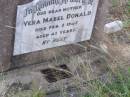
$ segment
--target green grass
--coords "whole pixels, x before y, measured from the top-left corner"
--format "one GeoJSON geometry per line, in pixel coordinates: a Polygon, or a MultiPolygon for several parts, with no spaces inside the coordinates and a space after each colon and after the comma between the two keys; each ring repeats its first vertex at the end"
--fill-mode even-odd
{"type": "Polygon", "coordinates": [[[128,0],[127,5],[126,3],[125,13],[124,14],[128,17],[124,20],[123,24],[125,29],[126,28],[129,28],[130,26],[130,17],[129,19],[130,15],[130,0],[128,0]]]}
{"type": "Polygon", "coordinates": [[[112,7],[114,7],[118,6],[118,0],[112,0],[112,7]]]}
{"type": "Polygon", "coordinates": [[[27,90],[29,91],[20,91],[16,93],[12,93],[7,95],[7,97],[45,97],[45,93],[43,91],[39,90],[34,90],[36,91],[32,90],[27,90]]]}
{"type": "Polygon", "coordinates": [[[36,91],[34,91],[32,95],[32,97],[44,97],[46,95],[40,90],[36,91]]]}
{"type": "Polygon", "coordinates": [[[108,78],[109,82],[107,83],[102,82],[99,80],[97,80],[93,82],[91,82],[92,87],[93,86],[90,92],[89,92],[83,97],[130,97],[130,67],[128,71],[125,71],[119,68],[116,73],[110,73],[110,78],[108,78]]]}
{"type": "MultiPolygon", "coordinates": [[[[121,2],[123,1],[117,0],[112,0],[112,3],[111,1],[113,9],[117,9],[122,7],[123,11],[122,14],[123,12],[124,18],[122,15],[123,19],[123,24],[124,28],[130,28],[130,0],[126,1],[126,4],[122,5],[119,4],[123,4],[121,2]]],[[[116,14],[116,11],[115,12],[116,14]]]]}

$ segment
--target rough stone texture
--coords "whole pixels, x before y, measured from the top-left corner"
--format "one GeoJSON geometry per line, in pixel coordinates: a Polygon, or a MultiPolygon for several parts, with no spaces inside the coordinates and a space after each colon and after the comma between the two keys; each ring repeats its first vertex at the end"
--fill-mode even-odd
{"type": "Polygon", "coordinates": [[[48,60],[52,60],[56,58],[67,57],[71,55],[73,55],[79,53],[83,51],[81,47],[75,45],[71,45],[62,47],[52,48],[54,49],[49,49],[41,51],[28,54],[26,54],[18,56],[12,56],[14,43],[15,27],[16,19],[16,15],[17,9],[16,9],[18,4],[24,4],[32,1],[30,0],[1,0],[0,3],[0,13],[1,11],[0,18],[0,71],[4,71],[9,69],[12,68],[21,66],[30,64],[34,64],[43,62],[47,62],[48,60]]]}
{"type": "Polygon", "coordinates": [[[9,69],[11,65],[12,55],[14,40],[15,26],[16,10],[16,6],[19,4],[23,4],[29,2],[29,0],[23,0],[25,1],[21,0],[0,0],[0,13],[1,11],[0,18],[0,71],[4,71],[9,69]]]}

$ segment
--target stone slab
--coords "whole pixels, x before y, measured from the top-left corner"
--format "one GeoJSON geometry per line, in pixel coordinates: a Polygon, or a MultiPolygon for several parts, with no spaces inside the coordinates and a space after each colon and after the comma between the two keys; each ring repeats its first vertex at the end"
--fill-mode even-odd
{"type": "MultiPolygon", "coordinates": [[[[16,21],[17,7],[19,5],[27,4],[28,3],[32,1],[33,0],[1,0],[0,3],[0,10],[2,14],[0,16],[0,67],[0,71],[6,71],[6,70],[18,67],[27,65],[31,65],[41,63],[43,63],[54,60],[56,61],[62,59],[67,58],[73,55],[76,55],[80,53],[85,52],[86,49],[85,48],[87,47],[88,43],[87,41],[79,43],[76,43],[64,46],[58,47],[42,50],[36,52],[32,52],[27,54],[17,55],[19,56],[13,56],[13,50],[14,42],[16,21]]],[[[100,3],[102,3],[101,1],[100,3]]]]}
{"type": "Polygon", "coordinates": [[[28,53],[45,49],[50,48],[52,48],[69,44],[71,44],[83,41],[90,40],[90,39],[92,32],[93,27],[96,14],[98,3],[99,0],[55,0],[57,1],[51,0],[35,0],[31,2],[23,5],[19,5],[17,8],[17,18],[16,27],[15,40],[14,51],[14,55],[18,55],[28,53]]]}

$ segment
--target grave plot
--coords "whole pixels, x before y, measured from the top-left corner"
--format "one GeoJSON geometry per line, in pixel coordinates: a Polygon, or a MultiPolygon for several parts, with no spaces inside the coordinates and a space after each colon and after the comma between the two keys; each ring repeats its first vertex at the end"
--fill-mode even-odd
{"type": "MultiPolygon", "coordinates": [[[[90,49],[92,50],[85,53],[70,57],[70,58],[65,59],[55,62],[57,61],[54,61],[43,64],[31,65],[33,66],[26,67],[12,71],[10,71],[6,77],[8,81],[6,84],[9,84],[7,85],[8,87],[7,94],[10,95],[12,94],[12,91],[17,94],[19,92],[19,89],[21,89],[20,91],[27,92],[29,92],[31,95],[31,89],[37,89],[40,87],[42,91],[44,91],[49,96],[53,95],[54,96],[59,95],[60,92],[62,92],[66,91],[67,94],[64,94],[69,96],[67,97],[71,97],[71,93],[78,96],[86,93],[86,89],[88,86],[87,82],[88,83],[91,80],[97,79],[97,78],[101,79],[105,81],[106,80],[105,78],[107,75],[108,68],[104,66],[110,61],[106,60],[110,57],[108,55],[101,52],[92,48],[90,49]],[[24,74],[23,72],[24,70],[24,74]],[[17,75],[16,73],[17,71],[17,75]]],[[[62,97],[62,95],[58,96],[61,97],[62,97]]]]}
{"type": "MultiPolygon", "coordinates": [[[[110,81],[109,77],[109,72],[115,73],[117,66],[121,65],[122,66],[126,65],[128,70],[130,58],[129,36],[128,27],[116,33],[108,34],[104,33],[104,25],[110,22],[112,22],[118,19],[122,21],[124,20],[122,6],[124,6],[124,3],[120,3],[123,5],[117,7],[113,7],[112,0],[32,0],[17,0],[11,1],[5,0],[0,2],[0,10],[3,14],[0,17],[0,38],[0,71],[2,72],[0,78],[0,96],[6,95],[7,97],[21,95],[31,97],[34,95],[41,95],[47,97],[79,97],[87,93],[89,89],[91,90],[92,88],[90,83],[97,81],[103,82],[104,84],[110,81]],[[115,10],[115,12],[112,11],[115,10]]],[[[94,88],[95,86],[98,84],[94,84],[94,88]]]]}

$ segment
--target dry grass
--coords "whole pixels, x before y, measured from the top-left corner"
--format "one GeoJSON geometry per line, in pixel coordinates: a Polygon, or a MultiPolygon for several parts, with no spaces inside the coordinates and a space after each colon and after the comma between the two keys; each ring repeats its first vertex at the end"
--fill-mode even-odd
{"type": "MultiPolygon", "coordinates": [[[[84,46],[80,44],[76,44],[86,50],[87,54],[84,56],[78,56],[76,60],[75,58],[70,59],[74,61],[71,61],[73,72],[70,72],[65,70],[59,69],[61,70],[68,73],[72,74],[75,78],[74,84],[78,87],[78,92],[82,97],[87,92],[86,96],[83,97],[87,97],[130,97],[130,88],[128,84],[130,83],[129,75],[127,71],[125,72],[126,68],[124,66],[129,64],[129,62],[125,63],[124,61],[124,57],[126,60],[126,56],[127,58],[130,56],[130,52],[129,54],[127,53],[130,48],[130,45],[128,41],[130,41],[130,36],[129,29],[130,27],[129,14],[130,16],[129,9],[130,11],[129,6],[130,0],[128,4],[123,2],[125,1],[123,0],[112,0],[112,7],[110,11],[111,18],[114,20],[115,20],[119,19],[124,21],[124,25],[125,29],[119,34],[113,34],[108,37],[113,41],[110,41],[119,46],[115,49],[118,49],[124,56],[117,55],[115,58],[107,49],[103,43],[100,47],[99,47],[89,44],[89,46],[88,47],[84,47],[84,46]],[[107,76],[104,74],[108,74],[109,76],[108,78],[104,77],[107,76]],[[100,54],[95,55],[95,51],[99,53],[100,54]],[[122,68],[120,69],[116,69],[120,67],[122,68]],[[124,49],[122,49],[122,44],[123,46],[124,49]],[[113,81],[113,78],[117,78],[115,79],[113,81]],[[126,76],[126,73],[127,73],[128,76],[126,76]],[[118,81],[119,81],[119,83],[115,82],[118,81]],[[122,71],[123,69],[123,73],[122,71]]],[[[43,92],[38,88],[34,88],[34,89],[27,91],[19,91],[15,93],[12,92],[7,95],[7,97],[40,97],[45,96],[43,92]]],[[[61,97],[67,97],[68,93],[66,89],[66,86],[64,86],[61,84],[60,83],[61,89],[61,97]]],[[[3,74],[0,78],[2,77],[3,82],[4,81],[3,77],[5,76],[3,74]]],[[[56,69],[58,68],[52,67],[56,69]]]]}

